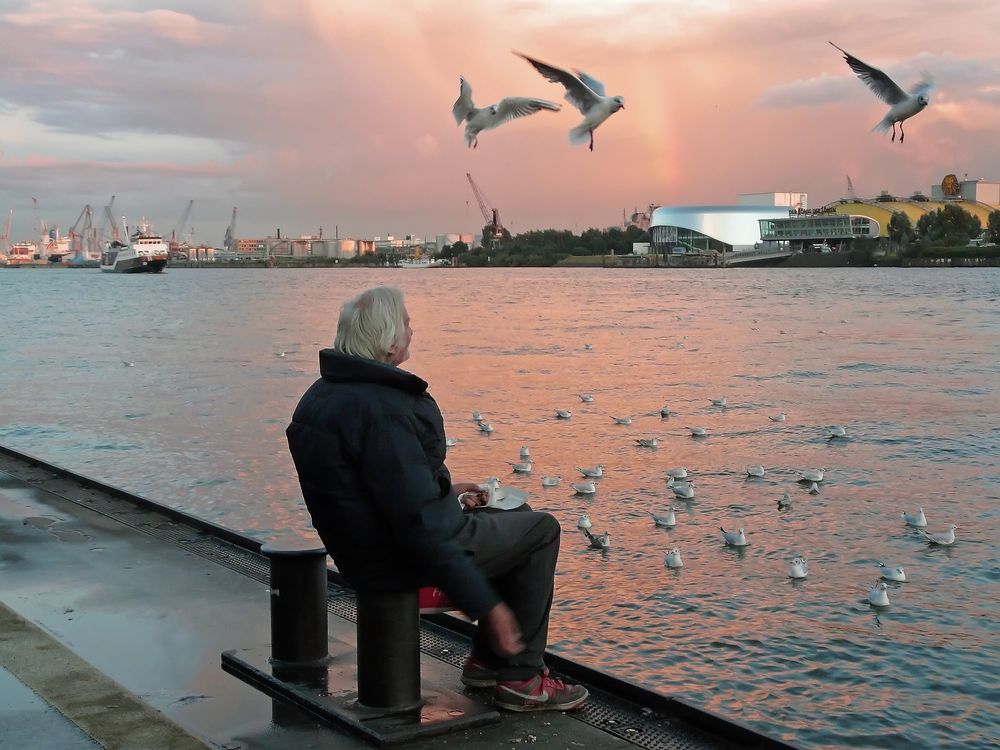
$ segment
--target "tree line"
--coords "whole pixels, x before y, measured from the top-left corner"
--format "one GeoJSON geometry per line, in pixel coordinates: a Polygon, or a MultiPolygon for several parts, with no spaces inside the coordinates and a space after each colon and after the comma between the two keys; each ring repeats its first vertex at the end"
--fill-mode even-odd
{"type": "Polygon", "coordinates": [[[512,236],[505,228],[496,248],[489,247],[494,227],[487,225],[483,231],[483,244],[472,248],[463,242],[457,242],[435,255],[437,259],[456,260],[466,266],[551,266],[570,256],[597,256],[632,253],[633,243],[649,242],[649,233],[633,225],[627,228],[587,229],[578,235],[568,230],[549,229],[529,231],[512,236]]]}
{"type": "Polygon", "coordinates": [[[983,237],[992,244],[1000,244],[1000,210],[994,210],[988,215],[985,233],[979,218],[955,205],[950,204],[921,216],[915,225],[904,212],[895,212],[888,225],[887,231],[890,242],[899,250],[900,254],[917,253],[933,248],[954,247],[964,247],[972,240],[983,237]]]}

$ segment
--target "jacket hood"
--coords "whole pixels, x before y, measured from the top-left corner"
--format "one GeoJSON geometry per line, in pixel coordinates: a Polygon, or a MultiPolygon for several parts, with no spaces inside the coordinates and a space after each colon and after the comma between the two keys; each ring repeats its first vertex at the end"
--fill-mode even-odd
{"type": "Polygon", "coordinates": [[[321,377],[328,382],[339,383],[368,383],[392,387],[417,396],[422,395],[428,388],[427,382],[415,375],[398,367],[373,360],[349,355],[330,349],[322,349],[319,354],[321,377]]]}

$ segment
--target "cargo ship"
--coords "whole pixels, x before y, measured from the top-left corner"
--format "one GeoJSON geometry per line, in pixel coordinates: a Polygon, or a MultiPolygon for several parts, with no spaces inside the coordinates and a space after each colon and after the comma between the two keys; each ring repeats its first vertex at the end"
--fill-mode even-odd
{"type": "Polygon", "coordinates": [[[169,260],[169,247],[162,237],[153,233],[149,224],[143,220],[133,235],[129,236],[126,224],[124,236],[129,238],[127,244],[115,239],[107,243],[101,257],[100,271],[110,273],[161,273],[169,260]]]}

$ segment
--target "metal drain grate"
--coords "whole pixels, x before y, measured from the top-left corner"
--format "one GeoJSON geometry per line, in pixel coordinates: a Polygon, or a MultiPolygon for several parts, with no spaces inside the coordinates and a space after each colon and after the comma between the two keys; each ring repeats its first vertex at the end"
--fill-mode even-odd
{"type": "MultiPolygon", "coordinates": [[[[95,511],[129,527],[164,541],[168,541],[266,585],[269,581],[269,561],[264,555],[219,538],[201,529],[96,488],[89,481],[53,467],[35,466],[0,455],[0,469],[69,501],[95,511]]],[[[664,716],[589,685],[591,697],[572,717],[646,750],[727,750],[731,748],[747,748],[748,744],[736,744],[670,716],[664,716]]],[[[421,621],[420,652],[460,669],[469,653],[470,643],[467,637],[433,622],[421,621]]],[[[352,590],[333,584],[328,584],[328,612],[349,621],[357,622],[356,601],[352,590]]]]}

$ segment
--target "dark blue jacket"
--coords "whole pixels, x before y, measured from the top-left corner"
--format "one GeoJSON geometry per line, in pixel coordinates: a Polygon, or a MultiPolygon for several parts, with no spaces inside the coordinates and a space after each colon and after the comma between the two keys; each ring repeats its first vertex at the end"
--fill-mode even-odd
{"type": "Polygon", "coordinates": [[[325,349],[320,352],[320,377],[301,398],[286,433],[305,501],[315,527],[340,572],[359,590],[396,591],[428,584],[439,586],[471,619],[477,619],[501,600],[486,578],[453,539],[467,520],[452,489],[450,475],[444,463],[446,450],[443,418],[423,379],[394,366],[325,349]]]}

